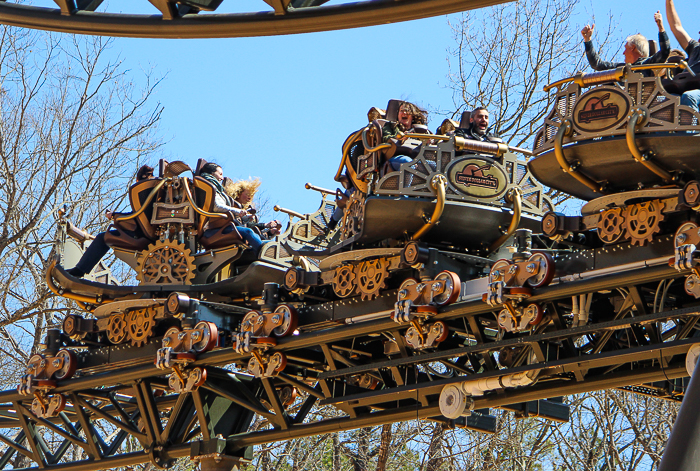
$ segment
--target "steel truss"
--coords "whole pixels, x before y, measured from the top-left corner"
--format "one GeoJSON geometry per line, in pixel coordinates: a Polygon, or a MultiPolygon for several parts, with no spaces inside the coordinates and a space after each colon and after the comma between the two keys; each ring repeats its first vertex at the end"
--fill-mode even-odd
{"type": "MultiPolygon", "coordinates": [[[[696,336],[700,307],[696,301],[662,313],[649,310],[649,297],[658,282],[680,277],[682,273],[663,265],[554,285],[538,290],[531,298],[544,305],[550,321],[526,333],[499,335],[493,323],[494,308],[480,301],[455,303],[434,316],[448,323],[454,335],[435,349],[411,351],[401,335],[405,327],[387,318],[317,330],[281,339],[273,351],[285,352],[289,361],[287,368],[276,376],[256,378],[229,368],[233,364],[244,365],[250,356],[227,347],[200,355],[193,365],[207,367],[207,380],[197,390],[172,395],[162,372],[153,365],[153,344],[109,356],[118,363],[96,367],[95,361],[84,360],[86,374],[60,383],[51,393],[65,395],[69,405],[56,417],[42,418],[31,411],[31,398],[10,390],[0,393],[0,428],[11,430],[0,436],[7,449],[0,456],[0,468],[94,470],[151,462],[164,468],[182,456],[205,463],[215,458],[237,460],[249,458],[253,445],[418,418],[443,421],[438,403],[442,389],[449,384],[528,371],[538,372],[538,381],[529,387],[501,389],[474,398],[474,415],[454,421],[455,425],[489,432],[495,429],[488,409],[499,408],[561,421],[568,421],[568,406],[548,398],[603,389],[620,388],[658,397],[681,399],[686,375],[685,355],[692,344],[699,342],[696,336]],[[610,302],[609,312],[575,328],[568,325],[566,315],[571,296],[595,292],[603,300],[616,296],[617,288],[623,288],[617,302],[610,302]],[[343,413],[339,418],[318,418],[313,411],[314,405],[332,405],[343,413]],[[295,388],[299,395],[293,406],[286,405],[279,392],[285,385],[295,388]],[[377,381],[375,389],[359,387],[352,379],[366,374],[377,381]],[[396,346],[394,351],[385,354],[381,338],[396,346]]],[[[369,304],[379,313],[387,308],[381,298],[369,304]]]]}
{"type": "Polygon", "coordinates": [[[14,26],[71,33],[97,35],[154,38],[206,38],[263,36],[293,34],[353,28],[413,20],[427,17],[443,15],[503,3],[503,0],[370,0],[323,6],[328,0],[263,0],[273,11],[217,14],[198,13],[203,10],[215,10],[222,0],[151,0],[161,14],[145,15],[95,12],[103,0],[55,0],[60,9],[43,8],[8,2],[0,2],[0,23],[14,26]]]}

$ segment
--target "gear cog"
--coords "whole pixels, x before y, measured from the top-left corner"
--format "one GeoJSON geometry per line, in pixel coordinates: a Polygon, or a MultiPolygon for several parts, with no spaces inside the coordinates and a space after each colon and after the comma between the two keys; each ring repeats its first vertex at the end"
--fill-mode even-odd
{"type": "Polygon", "coordinates": [[[370,300],[378,297],[381,289],[386,287],[385,282],[388,276],[387,269],[389,265],[388,261],[382,258],[362,262],[356,267],[355,274],[356,272],[357,285],[360,292],[362,300],[370,300]]]}
{"type": "Polygon", "coordinates": [[[358,193],[358,190],[350,197],[345,210],[345,214],[343,219],[342,240],[346,240],[352,237],[361,231],[364,218],[364,198],[355,195],[358,193]]]}
{"type": "Polygon", "coordinates": [[[654,234],[660,231],[660,224],[664,217],[662,213],[664,203],[659,200],[653,200],[629,206],[625,210],[623,214],[624,221],[623,225],[626,231],[626,235],[630,238],[633,245],[643,246],[652,241],[654,234]]]}
{"type": "Polygon", "coordinates": [[[149,337],[153,335],[153,329],[155,325],[155,312],[152,310],[147,308],[145,309],[138,309],[130,312],[126,315],[127,321],[127,334],[133,346],[137,347],[145,345],[149,337]]]}
{"type": "Polygon", "coordinates": [[[352,266],[346,265],[335,268],[335,272],[332,285],[335,294],[342,298],[350,296],[355,290],[355,282],[356,276],[353,270],[352,266]]]}
{"type": "Polygon", "coordinates": [[[622,213],[623,209],[618,207],[616,208],[609,209],[601,213],[597,226],[597,231],[598,235],[603,242],[607,244],[612,244],[618,241],[622,236],[624,232],[623,225],[624,221],[622,213]]]}
{"type": "Polygon", "coordinates": [[[195,270],[194,257],[184,244],[169,240],[163,241],[158,240],[154,244],[150,244],[147,249],[141,252],[137,259],[137,278],[141,283],[156,284],[190,284],[195,276],[195,270]]]}

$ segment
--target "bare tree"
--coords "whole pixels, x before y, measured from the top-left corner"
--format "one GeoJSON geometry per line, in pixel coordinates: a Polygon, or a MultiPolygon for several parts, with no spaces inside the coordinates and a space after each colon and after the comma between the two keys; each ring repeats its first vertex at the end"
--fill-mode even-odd
{"type": "MultiPolygon", "coordinates": [[[[572,20],[579,4],[578,0],[520,0],[510,4],[498,6],[482,11],[470,11],[463,14],[460,21],[451,24],[456,45],[450,50],[449,77],[456,113],[484,105],[491,113],[495,131],[514,145],[523,146],[532,138],[552,103],[550,97],[543,90],[545,85],[572,74],[587,66],[579,27],[572,20]]],[[[606,30],[599,27],[597,31],[603,30],[597,39],[604,54],[612,32],[610,21],[606,30]]]]}
{"type": "Polygon", "coordinates": [[[69,305],[53,296],[44,283],[44,271],[54,238],[56,210],[66,205],[77,223],[96,229],[99,215],[107,208],[118,206],[139,163],[153,154],[161,146],[154,134],[162,109],[159,104],[151,104],[155,82],[147,75],[144,89],[135,87],[130,73],[119,60],[106,60],[105,55],[111,41],[100,38],[62,36],[2,26],[0,30],[0,195],[0,336],[6,340],[1,347],[5,366],[21,368],[41,338],[46,327],[60,322],[69,305]]]}

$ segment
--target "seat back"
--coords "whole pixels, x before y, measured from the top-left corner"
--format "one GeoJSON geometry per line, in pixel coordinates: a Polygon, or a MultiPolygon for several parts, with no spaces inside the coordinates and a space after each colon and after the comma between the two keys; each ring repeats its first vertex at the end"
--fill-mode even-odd
{"type": "Polygon", "coordinates": [[[393,99],[388,101],[385,118],[387,121],[391,121],[395,122],[398,121],[398,114],[400,106],[403,102],[403,100],[397,100],[393,99]]]}
{"type": "MultiPolygon", "coordinates": [[[[129,198],[132,209],[135,213],[140,210],[153,189],[161,181],[160,177],[135,183],[129,188],[129,198]]],[[[150,223],[153,213],[153,203],[157,201],[159,197],[155,197],[149,204],[141,214],[136,218],[136,222],[143,232],[146,237],[152,240],[157,238],[156,230],[150,223]]]]}
{"type": "Polygon", "coordinates": [[[469,111],[464,111],[461,116],[459,126],[461,128],[467,129],[471,127],[471,123],[470,120],[471,116],[471,112],[469,111]]]}
{"type": "Polygon", "coordinates": [[[200,158],[199,160],[198,158],[197,164],[195,168],[194,175],[196,176],[200,176],[203,166],[207,164],[208,162],[204,159],[200,158]]]}

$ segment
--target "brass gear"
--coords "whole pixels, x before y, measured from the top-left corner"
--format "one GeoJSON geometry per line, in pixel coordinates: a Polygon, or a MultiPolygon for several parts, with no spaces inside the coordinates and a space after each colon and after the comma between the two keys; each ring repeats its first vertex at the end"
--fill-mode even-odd
{"type": "Polygon", "coordinates": [[[348,265],[336,267],[332,285],[334,291],[336,295],[342,298],[350,296],[355,290],[355,282],[356,276],[353,270],[353,266],[348,265]]]}
{"type": "Polygon", "coordinates": [[[155,325],[155,311],[147,308],[145,309],[137,309],[130,312],[126,315],[127,333],[130,340],[133,346],[137,347],[145,345],[149,337],[153,335],[153,329],[155,325]]]}
{"type": "Polygon", "coordinates": [[[623,226],[626,230],[626,235],[630,238],[633,245],[643,246],[652,241],[655,234],[660,231],[660,224],[664,217],[662,210],[664,206],[663,202],[659,200],[654,200],[628,206],[623,212],[624,220],[623,226]]]}
{"type": "Polygon", "coordinates": [[[125,341],[128,335],[127,328],[127,323],[125,315],[122,313],[110,316],[107,329],[107,336],[110,342],[114,344],[119,344],[125,341]]]}
{"type": "Polygon", "coordinates": [[[137,259],[137,278],[141,283],[156,284],[190,284],[195,276],[195,270],[194,257],[184,244],[169,240],[163,241],[159,240],[149,245],[147,249],[141,252],[137,259]]]}
{"type": "Polygon", "coordinates": [[[603,242],[607,244],[612,244],[618,241],[624,233],[623,223],[624,223],[623,213],[623,208],[615,208],[609,209],[601,213],[597,225],[597,231],[598,235],[603,242]]]}
{"type": "Polygon", "coordinates": [[[386,259],[380,258],[378,259],[364,261],[357,265],[355,272],[356,276],[356,283],[361,294],[362,300],[370,300],[378,297],[380,290],[386,286],[385,282],[388,276],[387,268],[390,265],[386,259]]]}
{"type": "Polygon", "coordinates": [[[358,195],[359,191],[355,191],[351,196],[347,204],[344,215],[342,233],[342,240],[346,240],[352,237],[361,231],[364,218],[364,198],[362,195],[358,195]]]}

